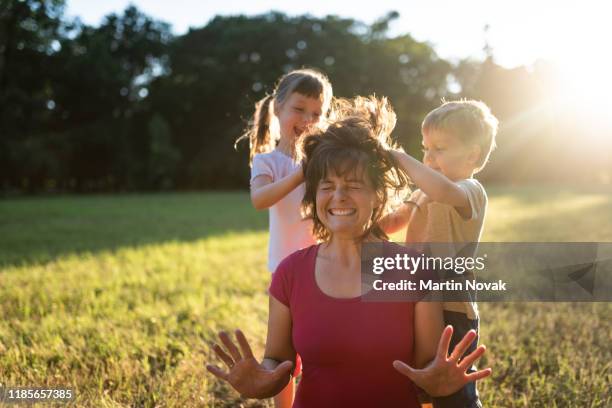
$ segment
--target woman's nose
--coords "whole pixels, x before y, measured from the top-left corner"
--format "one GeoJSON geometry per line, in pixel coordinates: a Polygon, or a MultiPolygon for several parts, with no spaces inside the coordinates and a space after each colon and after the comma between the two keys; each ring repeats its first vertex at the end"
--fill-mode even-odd
{"type": "Polygon", "coordinates": [[[344,187],[340,186],[336,188],[334,192],[334,199],[341,201],[345,199],[346,197],[346,190],[344,187]]]}

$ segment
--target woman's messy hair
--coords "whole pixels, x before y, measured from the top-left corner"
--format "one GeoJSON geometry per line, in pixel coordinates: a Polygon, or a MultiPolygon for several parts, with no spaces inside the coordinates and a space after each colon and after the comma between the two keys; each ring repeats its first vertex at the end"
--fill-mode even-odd
{"type": "Polygon", "coordinates": [[[387,214],[392,206],[399,203],[407,191],[409,180],[405,172],[400,170],[388,149],[398,149],[390,136],[396,122],[396,115],[387,99],[370,96],[351,99],[335,99],[327,126],[322,129],[314,129],[303,138],[301,148],[305,178],[305,193],[302,204],[302,210],[305,217],[313,220],[313,233],[318,240],[325,241],[331,239],[331,234],[319,219],[316,212],[316,196],[319,183],[331,172],[341,176],[351,172],[364,172],[377,196],[379,205],[373,212],[372,217],[363,237],[372,234],[381,239],[387,239],[387,236],[378,224],[382,217],[387,214]]]}
{"type": "Polygon", "coordinates": [[[250,154],[249,163],[252,163],[253,157],[257,154],[271,152],[276,146],[278,135],[271,131],[272,113],[275,105],[278,107],[285,103],[291,94],[295,92],[305,96],[323,100],[323,113],[328,110],[333,96],[332,86],[328,78],[323,73],[313,69],[299,69],[290,72],[280,78],[271,95],[267,95],[256,103],[253,116],[245,133],[236,140],[235,147],[243,139],[249,140],[250,154]]]}

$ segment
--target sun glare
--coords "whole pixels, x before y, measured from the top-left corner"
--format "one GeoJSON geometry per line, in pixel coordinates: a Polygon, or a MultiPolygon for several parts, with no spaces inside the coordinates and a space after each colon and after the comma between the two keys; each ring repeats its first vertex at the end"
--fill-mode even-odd
{"type": "Polygon", "coordinates": [[[551,43],[548,48],[549,54],[558,72],[557,89],[555,93],[560,97],[560,101],[570,109],[587,117],[612,126],[612,55],[609,51],[609,45],[605,44],[608,38],[612,38],[612,28],[609,23],[603,20],[603,16],[593,10],[589,10],[591,18],[582,19],[575,17],[573,26],[557,26],[556,35],[547,38],[551,43]]]}
{"type": "Polygon", "coordinates": [[[565,103],[576,109],[600,118],[610,120],[612,113],[612,59],[609,53],[602,50],[592,50],[594,51],[577,59],[556,62],[559,72],[559,93],[565,103]]]}

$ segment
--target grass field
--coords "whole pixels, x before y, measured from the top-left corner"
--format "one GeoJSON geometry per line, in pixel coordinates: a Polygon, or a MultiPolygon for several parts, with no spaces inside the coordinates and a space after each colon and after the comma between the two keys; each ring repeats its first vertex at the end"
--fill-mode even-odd
{"type": "MultiPolygon", "coordinates": [[[[261,356],[267,315],[266,289],[270,276],[265,267],[267,251],[267,214],[252,210],[246,192],[67,197],[0,200],[0,383],[11,386],[71,386],[78,397],[71,405],[90,407],[200,407],[271,406],[268,402],[244,401],[205,372],[204,365],[211,358],[208,345],[217,329],[241,327],[256,346],[256,355],[261,356]]],[[[486,407],[607,407],[612,405],[612,303],[509,303],[505,304],[481,304],[482,340],[490,350],[481,365],[493,366],[493,376],[478,386],[486,407]]],[[[490,204],[483,241],[612,241],[612,191],[523,188],[489,188],[490,204]]]]}

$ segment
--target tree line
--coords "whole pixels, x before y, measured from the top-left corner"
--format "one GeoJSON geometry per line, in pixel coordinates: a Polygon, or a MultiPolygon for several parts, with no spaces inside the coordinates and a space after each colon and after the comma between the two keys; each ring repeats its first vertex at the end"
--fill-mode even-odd
{"type": "Polygon", "coordinates": [[[454,64],[439,57],[429,43],[417,41],[409,35],[389,36],[389,23],[399,16],[392,11],[370,25],[345,17],[289,16],[275,11],[256,16],[216,16],[203,27],[191,29],[184,35],[174,36],[169,24],[155,20],[131,5],[119,14],[109,14],[97,28],[65,17],[64,0],[0,0],[0,188],[5,192],[72,192],[213,189],[245,188],[248,184],[248,145],[234,149],[234,140],[244,131],[256,101],[271,91],[278,76],[294,68],[314,67],[328,74],[336,96],[381,94],[390,98],[399,118],[394,134],[408,151],[420,158],[420,123],[425,114],[440,103],[440,99],[477,98],[487,103],[502,123],[498,140],[499,148],[482,177],[503,182],[589,180],[610,172],[610,160],[601,153],[577,172],[558,165],[561,159],[570,164],[579,160],[580,144],[573,142],[581,124],[576,118],[559,118],[549,106],[549,93],[555,73],[545,62],[528,68],[506,69],[496,64],[492,53],[484,61],[464,60],[454,64]]]}

